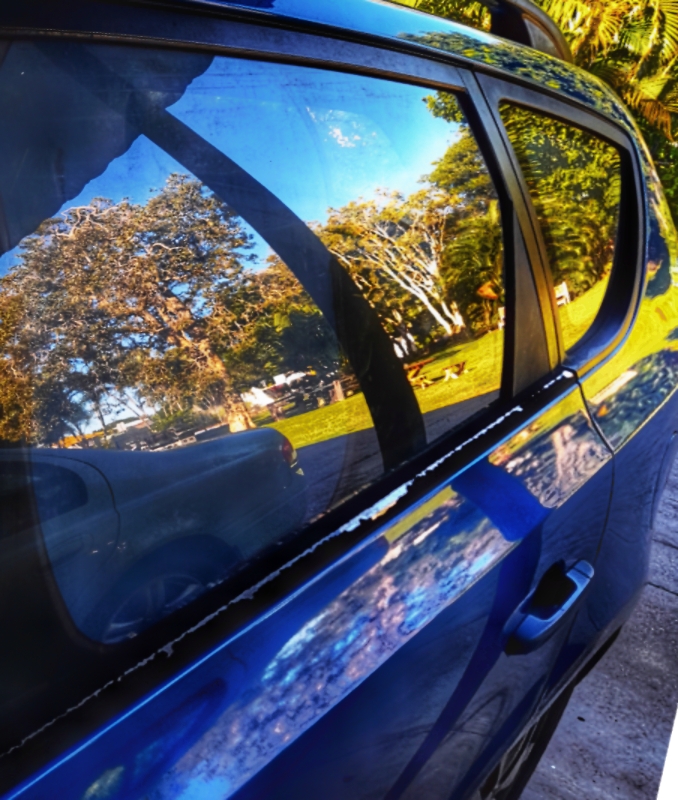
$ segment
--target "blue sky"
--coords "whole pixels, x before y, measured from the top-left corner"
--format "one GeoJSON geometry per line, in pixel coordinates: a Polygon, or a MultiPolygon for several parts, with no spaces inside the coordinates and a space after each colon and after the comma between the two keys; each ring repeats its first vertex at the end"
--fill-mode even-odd
{"type": "MultiPolygon", "coordinates": [[[[396,190],[406,195],[419,187],[419,181],[457,136],[457,126],[433,117],[423,102],[431,90],[372,78],[294,66],[217,57],[207,71],[191,83],[183,97],[168,110],[258,179],[305,221],[325,221],[329,207],[339,207],[352,200],[372,198],[378,189],[396,190]]],[[[124,196],[142,204],[174,172],[187,173],[183,167],[143,136],[136,139],[126,153],[111,162],[104,173],[89,182],[79,196],[66,203],[64,208],[89,202],[93,197],[102,196],[119,202],[124,196]]],[[[0,258],[0,275],[14,262],[13,251],[0,258]]],[[[256,252],[263,257],[268,247],[257,236],[256,252]]]]}

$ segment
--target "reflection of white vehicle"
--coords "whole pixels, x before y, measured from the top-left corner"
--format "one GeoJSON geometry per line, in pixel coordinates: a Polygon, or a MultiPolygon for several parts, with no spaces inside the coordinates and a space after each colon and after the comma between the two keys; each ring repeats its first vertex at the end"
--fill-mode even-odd
{"type": "Polygon", "coordinates": [[[340,375],[338,371],[326,371],[320,374],[312,370],[308,372],[298,372],[276,375],[272,384],[262,387],[251,387],[250,391],[241,395],[242,399],[255,409],[267,409],[273,419],[277,420],[314,410],[314,409],[340,401],[354,393],[357,383],[340,375]]]}
{"type": "Polygon", "coordinates": [[[166,452],[40,449],[0,452],[0,470],[25,474],[26,458],[47,553],[60,590],[78,627],[94,638],[112,643],[132,636],[193,599],[213,583],[228,575],[240,564],[300,525],[306,511],[305,480],[296,463],[296,453],[287,439],[275,430],[261,428],[166,452]]]}

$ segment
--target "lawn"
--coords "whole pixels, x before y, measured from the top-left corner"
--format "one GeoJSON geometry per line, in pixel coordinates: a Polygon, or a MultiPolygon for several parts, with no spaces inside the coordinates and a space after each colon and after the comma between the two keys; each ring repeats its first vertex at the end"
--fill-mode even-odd
{"type": "MultiPolygon", "coordinates": [[[[499,388],[503,347],[503,331],[494,331],[474,341],[453,346],[436,354],[431,362],[423,366],[417,377],[432,382],[427,388],[415,387],[415,394],[422,414],[495,390],[499,388]],[[458,378],[445,380],[445,370],[465,361],[465,370],[458,378]]],[[[283,433],[297,449],[311,444],[372,427],[372,419],[362,393],[358,393],[340,402],[267,425],[283,433]]]]}
{"type": "MultiPolygon", "coordinates": [[[[499,389],[503,342],[503,331],[494,331],[474,341],[453,346],[435,355],[434,360],[424,366],[417,377],[432,381],[432,385],[425,388],[415,387],[415,394],[422,414],[499,389]],[[466,369],[456,380],[444,380],[445,369],[465,361],[466,369]]],[[[645,299],[631,338],[619,355],[586,381],[593,384],[591,394],[644,357],[657,350],[658,345],[670,331],[678,314],[678,289],[671,287],[669,291],[657,298],[645,299]]],[[[362,393],[358,393],[338,403],[267,425],[281,432],[298,448],[372,427],[372,419],[362,393]]],[[[605,286],[602,282],[567,306],[560,320],[566,342],[575,342],[589,325],[600,305],[605,286]]],[[[551,413],[557,416],[572,412],[563,406],[556,406],[551,413]]],[[[549,424],[554,424],[556,419],[548,419],[549,424]]]]}

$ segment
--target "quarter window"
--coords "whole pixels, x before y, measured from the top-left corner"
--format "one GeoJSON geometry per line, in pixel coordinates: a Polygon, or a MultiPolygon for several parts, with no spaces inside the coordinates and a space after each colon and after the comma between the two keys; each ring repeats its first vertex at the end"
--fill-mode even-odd
{"type": "Polygon", "coordinates": [[[595,319],[607,287],[613,263],[618,228],[621,187],[621,161],[617,149],[590,133],[540,113],[507,103],[501,103],[500,114],[521,168],[540,224],[552,277],[564,348],[568,351],[579,341],[595,319]]]}

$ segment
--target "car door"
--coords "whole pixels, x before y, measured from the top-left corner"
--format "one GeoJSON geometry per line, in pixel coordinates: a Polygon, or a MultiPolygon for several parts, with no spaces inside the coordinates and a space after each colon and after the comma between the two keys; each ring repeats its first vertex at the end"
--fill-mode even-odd
{"type": "Polygon", "coordinates": [[[584,608],[580,612],[549,682],[553,689],[576,669],[594,641],[606,638],[621,625],[643,583],[649,550],[647,542],[651,513],[663,457],[670,463],[671,414],[668,408],[673,384],[666,334],[673,321],[671,269],[675,236],[659,185],[640,146],[620,127],[549,97],[482,76],[479,81],[511,150],[515,169],[530,200],[531,221],[540,258],[545,267],[561,359],[578,375],[590,416],[614,456],[615,489],[599,561],[600,569],[584,608]],[[656,409],[667,406],[646,432],[621,454],[622,446],[656,409]],[[657,303],[652,324],[648,324],[650,304],[657,303]],[[649,191],[647,209],[641,199],[649,191]]]}
{"type": "MultiPolygon", "coordinates": [[[[223,262],[186,249],[195,264],[211,264],[213,281],[189,309],[193,273],[182,272],[173,287],[183,312],[218,327],[234,286],[258,299],[238,321],[252,339],[225,339],[231,348],[219,351],[241,380],[265,381],[270,360],[257,372],[237,371],[256,362],[252,342],[281,343],[274,362],[302,370],[318,389],[314,409],[305,394],[281,407],[282,420],[250,407],[249,415],[279,428],[299,453],[314,511],[218,586],[127,643],[90,642],[92,652],[141,653],[144,641],[160,645],[127,707],[88,701],[89,725],[94,718],[102,727],[76,742],[72,714],[58,724],[75,747],[11,796],[461,797],[474,786],[538,707],[580,600],[585,601],[610,495],[610,453],[588,415],[574,372],[562,365],[527,205],[505,144],[471,75],[449,65],[327,40],[287,38],[296,58],[240,58],[75,42],[13,43],[2,66],[13,76],[29,72],[32,103],[51,102],[60,91],[60,134],[81,175],[84,138],[108,167],[86,197],[94,223],[129,213],[123,200],[97,205],[103,187],[112,193],[117,172],[148,180],[135,205],[154,212],[141,218],[154,235],[171,202],[190,199],[214,228],[239,235],[258,260],[243,290],[238,272],[217,272],[223,262]],[[315,59],[334,45],[341,71],[315,59]],[[107,123],[76,128],[68,121],[88,116],[107,123]],[[168,656],[169,670],[157,665],[157,651],[168,656]],[[164,181],[156,203],[150,181],[164,181]]],[[[133,388],[156,398],[158,384],[143,383],[175,356],[177,306],[153,294],[154,324],[167,326],[150,351],[142,349],[155,329],[135,329],[133,357],[146,363],[133,388]]],[[[184,262],[154,260],[168,240],[145,240],[154,269],[183,269],[184,262]]],[[[6,268],[27,294],[32,289],[11,263],[6,268]]],[[[81,217],[63,212],[76,241],[81,217]]],[[[195,321],[186,335],[208,348],[195,321]]],[[[188,249],[209,225],[180,239],[188,249]]],[[[116,292],[131,291],[128,279],[107,286],[116,292]]],[[[187,373],[192,389],[210,373],[187,373]]],[[[32,239],[34,259],[48,242],[32,239]]]]}

